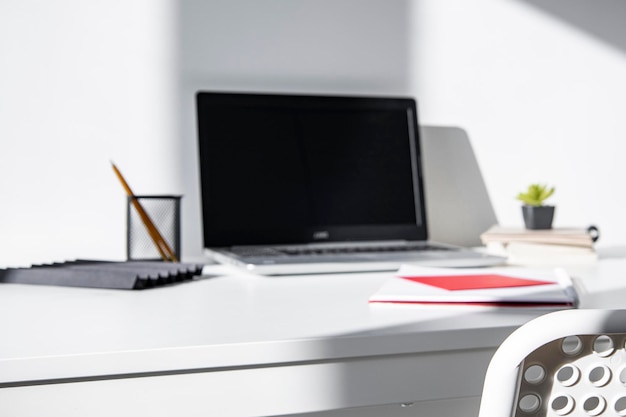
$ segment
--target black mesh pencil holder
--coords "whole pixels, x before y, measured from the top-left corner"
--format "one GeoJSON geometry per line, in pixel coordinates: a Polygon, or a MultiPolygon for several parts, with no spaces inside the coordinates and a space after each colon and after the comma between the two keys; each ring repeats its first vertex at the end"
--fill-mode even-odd
{"type": "MultiPolygon", "coordinates": [[[[139,195],[134,197],[165,241],[169,246],[178,260],[180,260],[181,250],[180,227],[180,204],[182,196],[166,195],[139,195]]],[[[132,197],[127,197],[127,260],[162,260],[163,257],[158,248],[142,217],[138,211],[132,197]]]]}

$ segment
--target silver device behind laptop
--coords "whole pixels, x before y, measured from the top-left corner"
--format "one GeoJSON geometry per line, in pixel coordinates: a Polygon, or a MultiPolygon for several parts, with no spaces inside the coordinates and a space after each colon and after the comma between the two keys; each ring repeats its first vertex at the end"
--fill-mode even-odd
{"type": "Polygon", "coordinates": [[[218,262],[235,264],[257,273],[270,275],[395,270],[405,262],[432,266],[465,267],[493,265],[503,262],[503,258],[486,255],[467,249],[428,241],[416,103],[412,98],[198,92],[196,97],[204,247],[206,252],[218,262]]]}

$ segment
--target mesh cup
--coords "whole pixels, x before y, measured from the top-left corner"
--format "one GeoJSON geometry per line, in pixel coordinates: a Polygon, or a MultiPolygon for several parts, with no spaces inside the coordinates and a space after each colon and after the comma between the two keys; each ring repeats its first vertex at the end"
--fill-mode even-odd
{"type": "MultiPolygon", "coordinates": [[[[180,227],[180,203],[182,196],[166,195],[140,195],[135,196],[163,238],[174,252],[176,258],[180,260],[181,250],[180,227]]],[[[160,253],[132,202],[132,197],[127,197],[127,260],[162,260],[160,253]]]]}

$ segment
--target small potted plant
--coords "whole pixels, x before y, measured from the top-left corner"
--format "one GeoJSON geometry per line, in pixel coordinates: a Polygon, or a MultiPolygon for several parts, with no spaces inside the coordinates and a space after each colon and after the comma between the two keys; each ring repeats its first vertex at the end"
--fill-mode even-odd
{"type": "Polygon", "coordinates": [[[555,208],[554,206],[544,205],[545,200],[554,194],[555,188],[540,184],[531,184],[528,188],[526,192],[522,192],[517,195],[517,199],[523,202],[522,212],[526,228],[534,230],[547,229],[551,229],[555,208]]]}

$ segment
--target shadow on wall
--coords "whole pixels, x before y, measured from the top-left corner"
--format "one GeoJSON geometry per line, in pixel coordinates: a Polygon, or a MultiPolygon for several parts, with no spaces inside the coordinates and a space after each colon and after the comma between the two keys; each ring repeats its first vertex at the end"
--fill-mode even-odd
{"type": "Polygon", "coordinates": [[[542,10],[567,23],[585,31],[594,37],[626,52],[626,12],[626,3],[622,0],[597,0],[593,1],[585,0],[519,0],[542,10]]]}
{"type": "Polygon", "coordinates": [[[498,222],[481,172],[467,133],[462,129],[456,127],[434,126],[420,126],[425,196],[429,238],[436,241],[464,246],[481,246],[480,234],[498,222]]]}
{"type": "Polygon", "coordinates": [[[197,158],[197,141],[194,97],[197,91],[205,90],[337,94],[402,94],[410,88],[410,16],[411,0],[387,2],[376,0],[265,0],[182,0],[178,3],[178,63],[180,67],[178,116],[180,123],[179,162],[184,199],[182,219],[183,253],[188,256],[200,256],[202,247],[200,206],[197,158]]]}

